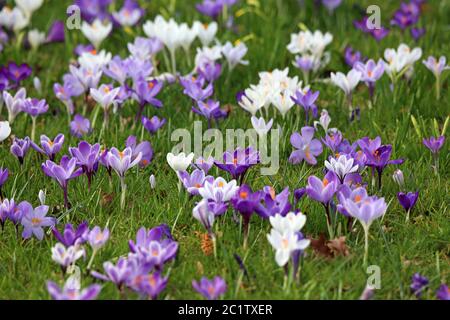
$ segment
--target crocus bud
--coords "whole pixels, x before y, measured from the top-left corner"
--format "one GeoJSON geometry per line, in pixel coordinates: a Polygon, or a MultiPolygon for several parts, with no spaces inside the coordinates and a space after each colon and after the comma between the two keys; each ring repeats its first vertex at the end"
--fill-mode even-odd
{"type": "Polygon", "coordinates": [[[41,205],[45,205],[46,197],[45,191],[41,190],[40,189],[38,196],[39,200],[41,204],[41,205]]]}
{"type": "Polygon", "coordinates": [[[403,172],[399,169],[398,169],[394,171],[393,176],[392,176],[394,181],[401,187],[405,186],[404,185],[404,177],[403,172]]]}
{"type": "Polygon", "coordinates": [[[40,79],[38,77],[34,77],[33,79],[33,83],[35,88],[39,95],[43,94],[42,93],[42,85],[40,79]]]}
{"type": "Polygon", "coordinates": [[[156,185],[156,180],[154,175],[152,174],[149,179],[151,189],[155,189],[156,185]]]}

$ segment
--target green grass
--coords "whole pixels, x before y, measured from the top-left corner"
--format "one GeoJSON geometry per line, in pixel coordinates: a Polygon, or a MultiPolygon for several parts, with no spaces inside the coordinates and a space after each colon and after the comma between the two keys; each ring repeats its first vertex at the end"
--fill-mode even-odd
{"type": "MultiPolygon", "coordinates": [[[[256,216],[252,217],[248,251],[243,251],[239,227],[231,221],[231,211],[215,222],[219,233],[217,259],[203,254],[197,232],[204,232],[203,227],[191,216],[196,199],[178,192],[176,176],[167,164],[166,155],[173,146],[169,136],[175,128],[193,129],[193,120],[199,117],[190,113],[191,104],[178,85],[164,88],[158,97],[165,103],[162,110],[146,107],[145,114],[167,117],[169,123],[155,136],[144,135],[152,144],[155,153],[153,163],[144,170],[132,170],[127,174],[128,193],[125,211],[119,208],[120,195],[119,181],[115,175],[111,186],[102,167],[94,179],[92,191],[88,192],[84,176],[69,182],[69,198],[76,208],[61,221],[77,223],[88,219],[90,226],[110,226],[111,239],[95,258],[94,268],[102,271],[102,263],[128,253],[128,239],[133,239],[141,225],[149,228],[167,222],[180,245],[176,261],[168,267],[169,283],[161,298],[170,299],[200,298],[192,289],[191,281],[203,275],[210,277],[220,275],[225,278],[229,288],[225,298],[250,299],[357,299],[365,287],[367,275],[362,265],[364,246],[363,231],[359,228],[346,236],[351,255],[330,260],[322,258],[309,249],[302,265],[300,283],[292,287],[288,294],[283,291],[283,270],[276,265],[273,251],[265,236],[270,230],[269,223],[256,216]],[[240,269],[233,257],[234,252],[243,257],[250,276],[237,291],[236,286],[240,269]],[[156,175],[157,187],[152,191],[147,180],[152,173],[156,175]]],[[[376,293],[376,299],[412,299],[409,289],[410,277],[417,271],[430,278],[430,288],[424,296],[431,299],[440,283],[449,283],[449,164],[448,144],[441,150],[439,176],[434,175],[431,166],[431,153],[424,147],[411,122],[411,115],[418,119],[424,136],[434,135],[433,119],[437,120],[441,128],[449,112],[449,80],[444,83],[440,102],[435,99],[433,75],[418,61],[411,83],[402,82],[395,105],[386,75],[377,85],[376,101],[371,110],[367,108],[367,89],[361,84],[355,94],[355,103],[361,107],[361,121],[348,124],[341,102],[343,97],[337,88],[320,82],[312,83],[312,89],[320,90],[319,109],[326,108],[332,117],[332,127],[338,127],[351,142],[363,136],[381,136],[383,142],[393,144],[393,157],[407,159],[400,168],[404,172],[408,191],[420,190],[419,200],[409,223],[405,223],[405,213],[395,198],[399,188],[390,178],[395,167],[389,167],[384,174],[382,192],[369,188],[369,193],[384,196],[390,205],[383,220],[375,222],[371,229],[369,264],[380,265],[382,286],[376,293]]],[[[218,37],[221,41],[247,39],[249,66],[236,68],[227,84],[223,75],[217,83],[215,96],[223,104],[232,104],[231,115],[218,128],[251,128],[250,117],[235,104],[235,93],[258,81],[258,72],[289,66],[291,76],[299,72],[291,64],[293,57],[286,49],[292,32],[298,32],[298,23],[304,23],[308,28],[331,32],[335,38],[329,48],[333,58],[321,76],[326,78],[329,72],[349,70],[342,59],[345,45],[350,45],[368,57],[375,59],[381,58],[385,48],[397,48],[401,42],[416,46],[409,34],[396,30],[379,44],[353,28],[352,21],[360,16],[357,2],[362,9],[375,2],[380,5],[383,24],[387,25],[400,1],[346,1],[331,17],[325,10],[313,11],[312,2],[307,0],[308,10],[300,10],[295,1],[259,1],[259,7],[250,5],[243,0],[234,10],[246,13],[235,18],[239,33],[219,29],[218,37]]],[[[45,284],[47,280],[62,281],[60,269],[51,259],[50,249],[57,241],[49,234],[42,242],[17,239],[12,225],[8,224],[0,238],[0,299],[49,299],[45,284]]],[[[43,98],[47,99],[52,111],[38,118],[37,135],[46,134],[51,137],[61,132],[67,136],[62,153],[79,142],[69,135],[64,108],[54,95],[52,87],[68,69],[69,62],[74,59],[72,52],[77,43],[87,43],[80,31],[67,31],[67,43],[42,46],[38,52],[18,51],[14,46],[6,47],[0,58],[1,64],[12,61],[29,63],[44,85],[43,98]]],[[[63,213],[62,190],[39,169],[44,159],[31,149],[22,168],[9,151],[10,141],[0,144],[0,166],[10,169],[10,177],[3,190],[5,196],[38,205],[38,189],[46,189],[51,215],[56,217],[63,213]]],[[[255,190],[271,183],[279,193],[286,185],[292,190],[305,186],[309,174],[322,175],[322,166],[293,165],[286,162],[292,149],[287,139],[293,131],[299,131],[304,122],[303,116],[291,110],[285,122],[278,116],[275,121],[284,128],[280,152],[280,171],[271,178],[259,175],[258,167],[251,170],[246,182],[255,190]]],[[[427,28],[427,34],[416,44],[423,49],[425,59],[429,55],[450,57],[449,2],[430,0],[419,24],[427,28]]],[[[122,112],[123,120],[114,116],[100,142],[108,146],[124,147],[125,139],[131,134],[141,137],[141,126],[131,129],[136,106],[131,103],[122,112]]],[[[202,18],[192,6],[198,1],[155,1],[146,2],[147,18],[152,19],[159,13],[187,22],[202,18]]],[[[327,231],[322,207],[306,198],[300,208],[309,217],[303,230],[305,234],[314,237],[327,231]]],[[[32,26],[46,30],[54,18],[64,19],[67,1],[48,1],[35,15],[32,26]]],[[[133,35],[117,29],[104,44],[103,48],[122,57],[127,55],[126,43],[144,32],[139,25],[132,30],[133,35]]],[[[31,119],[21,114],[13,125],[13,134],[21,138],[31,133],[31,119]]],[[[106,299],[119,299],[119,294],[112,283],[106,283],[99,298],[106,299]]],[[[190,70],[180,53],[177,60],[182,73],[190,70]]],[[[37,96],[30,78],[25,84],[30,96],[37,96]]],[[[98,142],[99,129],[86,139],[91,143],[98,142]]],[[[77,264],[85,271],[87,259],[77,264]]],[[[93,280],[85,275],[83,284],[90,284],[93,280]]],[[[218,176],[224,174],[213,168],[211,175],[218,176]]],[[[369,183],[370,177],[366,169],[363,178],[369,183]]],[[[325,160],[325,153],[319,157],[319,165],[325,160]]],[[[5,107],[0,118],[6,118],[5,107]]],[[[131,292],[127,298],[137,298],[131,292]]],[[[81,99],[76,105],[81,109],[81,99]]]]}

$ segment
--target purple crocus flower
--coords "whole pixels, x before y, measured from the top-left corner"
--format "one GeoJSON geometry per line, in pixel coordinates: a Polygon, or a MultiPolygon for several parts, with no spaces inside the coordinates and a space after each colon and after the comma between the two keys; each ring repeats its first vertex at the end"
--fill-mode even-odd
{"type": "Polygon", "coordinates": [[[85,20],[90,23],[97,18],[101,20],[108,19],[110,18],[108,11],[108,7],[113,0],[75,0],[74,4],[80,8],[81,12],[81,17],[85,20]]]}
{"type": "Polygon", "coordinates": [[[69,152],[72,157],[77,160],[76,164],[82,168],[88,179],[88,187],[90,191],[92,179],[93,176],[98,169],[99,160],[100,154],[100,145],[97,143],[92,145],[85,141],[81,141],[76,149],[75,147],[69,147],[69,152]]]}
{"type": "Polygon", "coordinates": [[[77,56],[81,56],[84,53],[94,53],[96,52],[95,48],[92,44],[82,45],[84,44],[80,44],[76,46],[73,53],[77,56]]]}
{"type": "Polygon", "coordinates": [[[200,3],[196,4],[196,9],[201,13],[212,18],[212,19],[216,20],[223,9],[223,4],[216,0],[204,0],[200,3]]]}
{"type": "Polygon", "coordinates": [[[62,289],[55,283],[51,281],[47,281],[47,289],[53,300],[95,300],[101,290],[101,286],[97,284],[94,284],[82,290],[80,290],[79,282],[71,279],[73,278],[69,278],[62,289]]]}
{"type": "Polygon", "coordinates": [[[207,62],[202,64],[200,68],[199,66],[196,70],[200,77],[211,83],[212,82],[213,82],[219,78],[222,72],[222,68],[221,64],[217,63],[210,61],[212,62],[207,62]]]}
{"type": "Polygon", "coordinates": [[[128,43],[127,47],[132,56],[137,58],[141,60],[145,60],[149,59],[163,49],[164,45],[158,38],[150,38],[136,37],[133,43],[128,43]]]}
{"type": "Polygon", "coordinates": [[[322,4],[327,8],[330,13],[331,14],[335,9],[341,5],[342,1],[343,0],[322,0],[322,4]]]}
{"type": "Polygon", "coordinates": [[[322,180],[317,177],[313,175],[308,178],[308,184],[306,188],[306,194],[312,199],[326,205],[330,203],[340,184],[338,178],[333,171],[329,171],[322,180]]]}
{"type": "Polygon", "coordinates": [[[129,279],[133,271],[132,267],[130,264],[128,259],[122,257],[118,259],[118,260],[116,265],[108,261],[103,264],[103,268],[105,272],[105,275],[99,273],[94,271],[91,272],[91,275],[96,278],[105,281],[109,281],[115,284],[120,291],[123,286],[129,279]]]}
{"type": "Polygon", "coordinates": [[[145,129],[152,134],[154,134],[166,123],[166,119],[164,118],[161,119],[156,115],[151,118],[150,119],[146,117],[143,116],[142,119],[142,123],[145,129]]]}
{"type": "Polygon", "coordinates": [[[365,33],[369,33],[371,31],[368,27],[367,25],[368,21],[368,17],[366,16],[364,16],[361,20],[357,20],[353,21],[353,24],[355,28],[360,30],[365,33]]]}
{"type": "Polygon", "coordinates": [[[411,28],[410,31],[410,33],[413,38],[416,42],[423,36],[425,35],[426,31],[426,29],[424,28],[411,28]]]}
{"type": "Polygon", "coordinates": [[[204,186],[205,181],[209,181],[211,184],[214,180],[215,179],[211,176],[206,176],[205,172],[203,170],[199,169],[195,169],[190,175],[187,171],[180,171],[177,173],[179,178],[183,184],[189,194],[194,195],[199,195],[198,189],[204,186]]]}
{"type": "Polygon", "coordinates": [[[217,119],[226,117],[228,114],[227,112],[220,109],[220,103],[217,101],[211,100],[206,101],[208,102],[198,101],[197,102],[197,107],[192,106],[192,111],[197,114],[204,116],[208,121],[208,128],[212,127],[211,126],[211,120],[213,119],[217,119]]]}
{"type": "Polygon", "coordinates": [[[112,17],[114,18],[114,21],[124,27],[130,27],[135,25],[144,14],[145,11],[141,8],[137,2],[133,0],[125,0],[123,7],[117,12],[112,13],[112,17]]]}
{"type": "Polygon", "coordinates": [[[54,161],[56,155],[61,149],[65,139],[64,135],[60,133],[53,140],[48,137],[45,135],[41,135],[40,140],[41,147],[40,147],[32,141],[31,144],[32,148],[41,153],[46,155],[49,159],[49,160],[54,161]]]}
{"type": "Polygon", "coordinates": [[[425,277],[418,273],[416,273],[412,276],[410,288],[411,292],[412,293],[419,299],[420,299],[425,288],[428,286],[429,282],[428,278],[425,277]]]}
{"type": "Polygon", "coordinates": [[[7,180],[9,176],[9,171],[8,169],[0,168],[0,199],[2,199],[3,198],[2,189],[3,186],[7,180]]]}
{"type": "Polygon", "coordinates": [[[132,152],[132,160],[135,160],[140,153],[141,155],[141,159],[139,163],[139,167],[144,168],[149,165],[153,158],[153,150],[149,141],[144,141],[138,144],[137,143],[136,137],[131,135],[127,138],[126,142],[126,146],[127,148],[131,148],[132,152]]]}
{"type": "Polygon", "coordinates": [[[294,61],[293,64],[296,68],[300,69],[306,75],[312,70],[313,70],[316,64],[316,61],[314,57],[304,55],[306,56],[296,56],[294,61]]]}
{"type": "Polygon", "coordinates": [[[9,80],[15,83],[15,87],[19,86],[21,81],[25,80],[27,78],[31,75],[32,71],[31,67],[24,63],[25,64],[18,65],[14,62],[9,62],[5,70],[9,80]]]}
{"type": "Polygon", "coordinates": [[[350,186],[346,184],[341,184],[343,185],[339,186],[337,194],[337,198],[339,202],[336,207],[339,213],[340,213],[346,217],[351,217],[351,216],[348,212],[343,204],[345,199],[350,199],[355,203],[361,203],[361,201],[363,201],[368,197],[367,192],[365,188],[357,188],[352,190],[350,186]]]}
{"type": "Polygon", "coordinates": [[[445,284],[441,284],[441,285],[437,291],[436,294],[437,299],[446,301],[450,300],[450,291],[449,287],[445,284]]]}
{"type": "Polygon", "coordinates": [[[279,214],[284,217],[291,209],[291,205],[289,201],[289,197],[290,193],[289,191],[289,187],[287,187],[278,194],[276,194],[275,189],[271,186],[265,186],[263,189],[263,193],[261,196],[262,203],[257,206],[256,211],[261,217],[266,218],[279,214]]]}
{"type": "Polygon", "coordinates": [[[128,77],[128,65],[126,61],[121,59],[120,56],[115,56],[108,64],[108,65],[103,68],[103,73],[104,71],[105,75],[118,82],[119,82],[120,85],[124,85],[125,82],[128,77]]]}
{"type": "Polygon", "coordinates": [[[140,280],[138,283],[138,290],[141,294],[149,296],[152,300],[156,300],[158,296],[164,290],[166,286],[168,281],[168,277],[162,277],[159,272],[154,272],[156,273],[144,275],[139,278],[140,280]]]}
{"type": "Polygon", "coordinates": [[[361,81],[365,82],[369,89],[369,93],[371,98],[373,97],[375,86],[375,82],[381,78],[384,73],[384,62],[380,59],[376,64],[374,60],[370,59],[365,64],[361,62],[357,62],[353,67],[362,74],[361,81]]]}
{"type": "Polygon", "coordinates": [[[31,144],[31,141],[29,137],[25,137],[24,139],[20,139],[15,137],[11,146],[10,150],[13,155],[18,159],[21,165],[22,165],[25,157],[28,152],[29,149],[31,144]]]}
{"type": "Polygon", "coordinates": [[[45,99],[40,100],[32,98],[28,98],[23,101],[22,110],[26,113],[30,115],[31,117],[35,117],[39,115],[47,112],[49,107],[45,99]]]}
{"type": "Polygon", "coordinates": [[[166,242],[168,240],[173,241],[173,238],[171,234],[168,226],[164,224],[159,225],[159,226],[152,228],[147,231],[146,227],[141,227],[138,231],[136,235],[136,242],[129,240],[129,248],[132,253],[137,253],[140,247],[148,247],[152,241],[166,242]]]}
{"type": "Polygon", "coordinates": [[[234,196],[231,200],[231,202],[235,210],[236,210],[243,216],[244,222],[244,229],[249,221],[251,216],[256,210],[261,200],[263,193],[260,191],[253,192],[249,186],[245,184],[242,184],[234,196]]]}
{"type": "Polygon", "coordinates": [[[248,169],[253,166],[260,162],[259,152],[252,147],[249,147],[245,149],[239,147],[233,152],[226,151],[223,155],[223,162],[214,161],[214,164],[220,169],[226,171],[231,174],[232,178],[238,180],[242,181],[248,169]]]}
{"type": "Polygon", "coordinates": [[[103,247],[109,238],[110,234],[109,230],[106,226],[103,231],[99,226],[95,226],[86,236],[87,241],[93,249],[94,251],[98,251],[101,247],[103,247]]]}
{"type": "Polygon", "coordinates": [[[341,132],[339,131],[335,131],[337,132],[331,132],[328,134],[326,134],[325,138],[323,138],[321,139],[324,145],[328,147],[333,153],[337,153],[336,152],[338,149],[343,140],[343,137],[341,132]]]}
{"type": "Polygon", "coordinates": [[[319,140],[313,139],[315,130],[313,127],[306,126],[301,129],[301,134],[295,132],[291,135],[290,140],[292,146],[296,149],[291,154],[289,158],[289,162],[293,164],[297,164],[304,160],[311,165],[315,165],[317,162],[316,157],[322,153],[322,146],[319,140]]]}
{"type": "Polygon", "coordinates": [[[88,225],[87,221],[83,221],[75,230],[74,226],[70,223],[66,224],[62,233],[60,233],[56,227],[51,230],[56,239],[63,244],[67,248],[74,245],[78,245],[82,244],[86,242],[86,237],[89,231],[88,225]]]}
{"type": "Polygon", "coordinates": [[[394,16],[391,20],[391,25],[397,26],[401,29],[403,30],[412,25],[416,23],[417,23],[419,16],[406,12],[402,10],[399,10],[395,12],[394,16]]]}
{"type": "Polygon", "coordinates": [[[81,138],[85,135],[88,135],[92,130],[91,126],[90,121],[89,119],[83,117],[82,115],[76,114],[70,124],[70,134],[76,137],[81,138]]]}
{"type": "Polygon", "coordinates": [[[64,30],[65,26],[63,21],[61,20],[55,20],[52,25],[51,25],[49,30],[45,41],[46,43],[65,42],[65,35],[64,30]]]}
{"type": "Polygon", "coordinates": [[[299,188],[294,190],[294,208],[298,206],[297,205],[304,196],[306,193],[306,188],[299,188]]]}
{"type": "Polygon", "coordinates": [[[438,154],[440,149],[441,149],[444,144],[445,140],[445,136],[442,136],[438,137],[431,137],[427,139],[423,139],[423,144],[434,154],[438,154]]]}
{"type": "Polygon", "coordinates": [[[418,190],[417,192],[410,192],[406,193],[400,192],[397,195],[398,200],[400,204],[405,210],[408,214],[409,216],[409,213],[414,207],[418,199],[419,194],[418,190]]]}
{"type": "Polygon", "coordinates": [[[17,232],[18,225],[21,221],[23,216],[23,211],[17,206],[16,205],[14,199],[8,200],[10,199],[4,199],[3,202],[0,202],[0,224],[2,228],[2,232],[4,229],[4,225],[7,219],[8,219],[16,226],[16,230],[17,232]]]}
{"type": "Polygon", "coordinates": [[[212,83],[208,83],[208,84],[203,90],[204,81],[202,78],[198,79],[193,77],[189,78],[180,78],[180,82],[184,89],[183,93],[185,94],[195,101],[203,101],[210,97],[213,93],[213,87],[212,83]]]}
{"type": "Polygon", "coordinates": [[[305,94],[302,90],[297,90],[295,94],[296,95],[290,98],[297,104],[297,105],[302,106],[305,112],[306,119],[306,123],[308,123],[309,113],[310,112],[315,119],[318,115],[318,109],[315,103],[320,93],[319,91],[313,92],[312,90],[308,90],[305,94]]]}
{"type": "Polygon", "coordinates": [[[217,276],[210,280],[203,276],[199,282],[192,280],[192,285],[195,290],[209,300],[216,300],[227,291],[227,287],[225,281],[221,277],[217,276]]]}
{"type": "Polygon", "coordinates": [[[370,34],[378,43],[380,41],[387,36],[390,32],[390,30],[386,28],[382,27],[379,28],[371,29],[370,34]]]}
{"type": "Polygon", "coordinates": [[[214,160],[215,161],[213,157],[210,156],[206,159],[202,157],[198,157],[194,162],[194,166],[202,170],[207,174],[214,164],[214,160]]]}
{"type": "Polygon", "coordinates": [[[76,167],[77,162],[76,158],[69,159],[67,155],[63,156],[59,165],[52,161],[48,160],[42,164],[42,169],[46,175],[56,180],[60,186],[63,190],[64,196],[64,200],[66,209],[69,209],[68,194],[68,181],[77,177],[83,173],[83,169],[76,167]]]}
{"type": "Polygon", "coordinates": [[[348,66],[353,67],[355,63],[363,61],[362,60],[362,56],[361,52],[357,51],[350,47],[346,47],[344,57],[345,61],[348,66]]]}
{"type": "Polygon", "coordinates": [[[137,120],[140,119],[144,108],[147,104],[151,104],[157,108],[161,108],[163,105],[161,101],[154,97],[159,93],[163,86],[163,82],[154,80],[148,82],[144,80],[138,80],[135,84],[135,91],[133,95],[134,99],[138,102],[140,106],[136,118],[137,120]]]}
{"type": "Polygon", "coordinates": [[[387,165],[396,164],[401,164],[405,161],[402,159],[398,159],[392,160],[390,159],[392,151],[392,145],[383,145],[379,147],[374,151],[369,148],[362,148],[363,151],[366,157],[366,166],[372,167],[377,171],[378,175],[378,185],[381,189],[381,183],[382,175],[383,171],[387,165]]]}
{"type": "Polygon", "coordinates": [[[39,240],[43,240],[44,234],[43,227],[54,226],[55,222],[55,218],[51,217],[46,217],[49,207],[45,205],[39,206],[34,208],[27,202],[22,202],[20,206],[20,210],[22,210],[23,217],[21,222],[24,228],[22,235],[23,239],[28,239],[33,235],[39,240]]]}

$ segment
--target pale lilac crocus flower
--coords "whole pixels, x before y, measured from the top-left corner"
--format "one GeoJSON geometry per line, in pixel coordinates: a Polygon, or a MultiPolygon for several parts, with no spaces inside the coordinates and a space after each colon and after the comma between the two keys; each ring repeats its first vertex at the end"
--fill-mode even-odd
{"type": "Polygon", "coordinates": [[[29,239],[33,235],[39,240],[43,240],[44,234],[43,227],[47,227],[55,225],[55,219],[51,217],[46,217],[49,207],[44,205],[34,208],[28,203],[22,203],[21,208],[23,215],[22,221],[21,222],[24,228],[21,236],[25,239],[29,239]]]}
{"type": "Polygon", "coordinates": [[[304,160],[309,164],[314,165],[317,163],[316,157],[321,154],[323,150],[320,141],[317,139],[313,139],[315,130],[311,127],[306,126],[301,129],[301,134],[295,132],[291,135],[290,140],[292,146],[296,149],[291,154],[289,158],[290,163],[297,164],[304,160]]]}
{"type": "Polygon", "coordinates": [[[15,95],[13,96],[9,93],[7,91],[3,91],[3,100],[5,104],[8,111],[8,122],[12,125],[16,117],[22,110],[23,103],[26,98],[26,90],[25,88],[21,88],[21,89],[17,91],[15,95]]]}
{"type": "Polygon", "coordinates": [[[66,282],[62,288],[58,286],[55,282],[49,281],[47,283],[47,289],[49,293],[53,300],[93,300],[97,297],[101,290],[101,286],[97,284],[94,284],[84,289],[81,289],[79,280],[72,276],[66,282]]]}
{"type": "Polygon", "coordinates": [[[87,268],[89,270],[93,262],[95,256],[99,249],[104,246],[107,241],[108,241],[110,234],[109,230],[106,226],[102,232],[101,228],[99,226],[95,226],[87,235],[87,240],[92,248],[93,249],[93,253],[92,254],[89,262],[87,268]]]}
{"type": "Polygon", "coordinates": [[[126,147],[123,151],[119,151],[117,148],[113,147],[108,152],[106,156],[106,160],[112,169],[116,172],[120,179],[122,192],[121,197],[121,209],[123,209],[125,205],[126,186],[125,181],[125,173],[130,169],[140,163],[142,157],[142,153],[138,153],[132,161],[133,153],[132,148],[126,147]]]}
{"type": "Polygon", "coordinates": [[[384,73],[384,62],[380,59],[376,64],[374,60],[371,59],[365,63],[358,62],[354,65],[354,69],[360,72],[362,76],[360,81],[364,81],[367,86],[368,86],[371,99],[373,98],[375,87],[375,82],[381,78],[384,73]]]}
{"type": "Polygon", "coordinates": [[[441,76],[442,72],[445,70],[449,70],[450,66],[446,64],[446,58],[445,56],[441,56],[438,61],[434,56],[429,56],[427,60],[423,60],[423,63],[426,67],[428,69],[433,73],[436,78],[436,94],[438,101],[440,98],[440,90],[441,82],[440,84],[441,76]]]}
{"type": "Polygon", "coordinates": [[[353,69],[346,75],[340,72],[335,73],[331,73],[331,82],[343,90],[345,94],[349,108],[351,114],[353,108],[352,105],[352,93],[362,78],[362,73],[354,69],[353,69]]]}
{"type": "Polygon", "coordinates": [[[102,84],[98,89],[92,88],[90,90],[90,94],[92,97],[102,108],[104,112],[104,120],[102,130],[103,131],[106,127],[108,123],[109,114],[109,110],[110,106],[114,103],[116,98],[120,91],[120,87],[112,88],[108,85],[102,84]]]}

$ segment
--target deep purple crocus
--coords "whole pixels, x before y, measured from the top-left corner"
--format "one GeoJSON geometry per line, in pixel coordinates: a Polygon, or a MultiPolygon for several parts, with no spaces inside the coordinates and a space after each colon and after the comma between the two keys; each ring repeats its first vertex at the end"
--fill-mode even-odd
{"type": "Polygon", "coordinates": [[[208,85],[204,88],[203,88],[205,80],[201,79],[197,79],[192,77],[190,78],[180,78],[180,82],[184,89],[183,93],[185,94],[195,101],[203,101],[209,98],[213,93],[213,87],[212,83],[208,83],[208,85]]]}
{"type": "Polygon", "coordinates": [[[139,167],[143,168],[147,167],[151,162],[153,158],[153,150],[149,141],[142,141],[142,142],[138,144],[135,136],[129,136],[126,141],[126,146],[127,148],[131,148],[132,152],[131,160],[133,161],[137,158],[139,154],[141,155],[141,159],[139,163],[139,167]]]}
{"type": "Polygon", "coordinates": [[[46,175],[56,180],[63,190],[64,196],[65,209],[69,209],[68,192],[68,181],[77,177],[83,173],[83,168],[77,168],[77,159],[75,158],[70,159],[67,155],[63,156],[59,165],[52,161],[48,160],[42,164],[42,169],[46,175]]]}
{"type": "Polygon", "coordinates": [[[418,200],[419,193],[418,191],[416,192],[410,192],[406,193],[400,192],[397,195],[398,200],[400,204],[405,210],[407,213],[406,221],[410,220],[409,219],[409,215],[418,200]]]}
{"type": "Polygon", "coordinates": [[[92,130],[90,122],[90,120],[86,118],[85,119],[82,115],[76,114],[70,124],[70,134],[76,137],[81,138],[85,135],[89,135],[92,130]]]}
{"type": "Polygon", "coordinates": [[[76,164],[82,168],[87,177],[88,181],[88,187],[90,191],[92,179],[93,176],[98,169],[99,160],[100,154],[100,145],[97,143],[92,145],[85,141],[79,143],[78,147],[70,147],[69,152],[73,158],[77,160],[76,164]]]}
{"type": "Polygon", "coordinates": [[[260,191],[253,192],[249,186],[244,183],[238,190],[235,195],[231,200],[231,202],[235,210],[236,210],[243,216],[244,220],[244,226],[249,222],[251,215],[255,212],[257,207],[258,207],[261,200],[262,195],[264,194],[260,191]]]}
{"type": "Polygon", "coordinates": [[[161,119],[156,115],[149,119],[149,118],[143,116],[142,119],[142,123],[145,129],[152,134],[154,134],[166,123],[166,119],[164,118],[161,119]]]}
{"type": "Polygon", "coordinates": [[[428,286],[429,282],[428,278],[425,277],[418,273],[416,273],[412,276],[410,288],[412,293],[419,299],[420,299],[425,288],[428,286]]]}
{"type": "Polygon", "coordinates": [[[56,155],[61,149],[65,139],[64,135],[60,133],[53,140],[48,137],[45,135],[41,135],[40,140],[41,147],[40,147],[32,141],[31,144],[32,148],[41,153],[47,156],[50,160],[54,161],[56,155]]]}
{"type": "Polygon", "coordinates": [[[147,104],[151,104],[157,108],[161,108],[163,105],[161,101],[154,97],[161,91],[163,85],[162,81],[153,80],[148,82],[142,79],[136,82],[134,88],[135,91],[133,95],[134,99],[139,103],[139,107],[138,111],[136,115],[136,119],[140,119],[144,108],[147,104]]]}
{"type": "Polygon", "coordinates": [[[249,147],[245,149],[238,147],[235,151],[231,152],[227,151],[223,154],[223,162],[215,161],[215,165],[220,169],[226,171],[231,174],[232,178],[238,180],[242,181],[248,169],[253,166],[260,162],[259,152],[252,147],[249,147]]]}
{"type": "Polygon", "coordinates": [[[362,60],[362,56],[361,52],[358,51],[348,46],[349,47],[346,47],[344,55],[344,59],[347,65],[351,67],[353,67],[355,63],[363,61],[362,60]]]}
{"type": "Polygon", "coordinates": [[[108,6],[111,4],[112,0],[75,0],[74,4],[80,8],[81,13],[81,17],[85,20],[90,23],[95,19],[99,19],[102,20],[106,19],[110,19],[110,16],[108,12],[108,6]]]}
{"type": "Polygon", "coordinates": [[[445,284],[441,284],[441,285],[437,291],[436,294],[437,299],[446,301],[450,300],[450,291],[449,287],[445,284]]]}
{"type": "Polygon", "coordinates": [[[70,223],[66,224],[62,233],[60,233],[56,227],[51,230],[56,239],[60,242],[66,247],[69,247],[74,245],[78,245],[82,244],[86,242],[86,237],[89,231],[89,229],[87,221],[83,221],[75,230],[74,226],[70,223]]]}
{"type": "Polygon", "coordinates": [[[379,27],[381,28],[376,28],[370,31],[370,35],[378,42],[380,41],[387,36],[390,32],[390,30],[384,27],[379,27]]]}
{"type": "Polygon", "coordinates": [[[196,4],[196,9],[201,13],[212,18],[212,19],[216,20],[223,9],[223,5],[220,1],[216,0],[204,0],[200,3],[196,4]]]}
{"type": "Polygon", "coordinates": [[[195,290],[209,300],[216,300],[227,291],[227,287],[225,281],[221,277],[217,276],[210,280],[206,277],[202,277],[200,281],[198,282],[194,280],[192,281],[192,285],[195,290]]]}
{"type": "Polygon", "coordinates": [[[261,217],[266,218],[279,214],[284,217],[291,209],[291,205],[289,201],[289,196],[290,194],[288,186],[278,194],[276,194],[275,189],[271,186],[265,186],[263,189],[263,193],[261,197],[262,202],[256,207],[256,211],[261,217]]]}
{"type": "Polygon", "coordinates": [[[306,125],[307,124],[308,124],[309,115],[310,111],[312,115],[315,119],[318,115],[318,109],[315,103],[320,93],[319,91],[313,92],[312,90],[308,90],[306,93],[300,90],[296,90],[295,96],[291,97],[291,98],[297,105],[302,106],[305,112],[306,125]]]}
{"type": "Polygon", "coordinates": [[[20,84],[20,82],[26,79],[31,75],[32,71],[31,67],[24,63],[25,64],[18,65],[14,62],[9,62],[5,70],[9,80],[15,83],[15,87],[18,87],[20,84]]]}
{"type": "Polygon", "coordinates": [[[65,42],[65,35],[64,30],[65,26],[64,21],[60,20],[55,20],[52,25],[51,25],[49,30],[45,41],[46,43],[65,42]]]}
{"type": "Polygon", "coordinates": [[[18,159],[21,165],[22,165],[25,157],[29,150],[31,143],[31,141],[29,137],[25,137],[24,139],[20,139],[15,137],[11,146],[10,150],[13,155],[18,159]]]}

